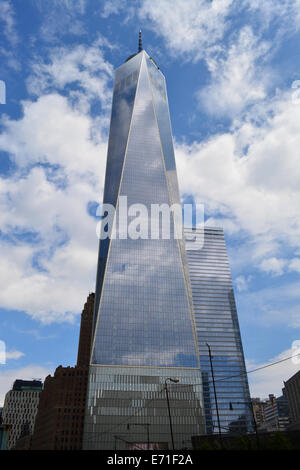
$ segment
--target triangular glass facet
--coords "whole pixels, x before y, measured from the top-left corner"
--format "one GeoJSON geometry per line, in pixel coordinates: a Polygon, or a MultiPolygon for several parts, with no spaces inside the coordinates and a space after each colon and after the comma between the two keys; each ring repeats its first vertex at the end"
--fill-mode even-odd
{"type": "MultiPolygon", "coordinates": [[[[95,329],[92,356],[92,364],[108,365],[162,367],[199,367],[188,287],[182,253],[182,245],[174,236],[174,220],[170,218],[170,239],[152,239],[150,231],[151,223],[148,224],[147,238],[141,239],[125,238],[121,240],[118,236],[124,227],[116,224],[117,237],[106,244],[106,262],[103,277],[95,329]]],[[[144,51],[137,55],[141,57],[138,81],[130,124],[126,125],[128,136],[121,172],[117,172],[118,184],[117,206],[124,203],[125,197],[129,211],[134,208],[128,218],[129,226],[135,223],[139,203],[143,209],[139,219],[142,226],[145,207],[150,220],[152,206],[165,204],[169,206],[179,198],[175,165],[172,161],[173,148],[172,143],[171,128],[161,130],[165,117],[159,114],[165,112],[165,108],[159,106],[159,98],[153,84],[153,72],[149,72],[149,57],[144,51]]],[[[164,88],[161,92],[161,100],[166,92],[164,88]]]]}

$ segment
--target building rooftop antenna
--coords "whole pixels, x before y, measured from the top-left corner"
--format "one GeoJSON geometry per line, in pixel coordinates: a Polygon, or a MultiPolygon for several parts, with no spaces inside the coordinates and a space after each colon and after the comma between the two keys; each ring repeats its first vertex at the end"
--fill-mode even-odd
{"type": "Polygon", "coordinates": [[[140,29],[139,32],[139,39],[138,48],[138,52],[141,52],[143,50],[142,43],[142,33],[140,29]]]}

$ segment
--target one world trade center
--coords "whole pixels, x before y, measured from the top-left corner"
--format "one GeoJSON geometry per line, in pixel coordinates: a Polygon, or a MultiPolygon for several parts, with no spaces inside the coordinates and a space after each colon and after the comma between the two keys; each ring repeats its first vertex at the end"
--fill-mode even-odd
{"type": "Polygon", "coordinates": [[[191,446],[191,436],[205,433],[200,366],[185,245],[180,217],[170,210],[169,236],[164,236],[159,212],[153,215],[153,207],[170,207],[180,203],[165,79],[155,62],[142,48],[140,40],[138,53],[131,56],[115,72],[103,205],[111,205],[116,211],[110,225],[103,216],[102,231],[106,236],[100,239],[98,261],[93,332],[83,444],[83,449],[179,449],[191,446]],[[148,232],[137,236],[138,230],[133,233],[121,222],[117,215],[124,203],[129,223],[137,217],[138,210],[141,223],[146,210],[149,217],[148,232]],[[150,229],[158,221],[155,232],[150,229]]]}

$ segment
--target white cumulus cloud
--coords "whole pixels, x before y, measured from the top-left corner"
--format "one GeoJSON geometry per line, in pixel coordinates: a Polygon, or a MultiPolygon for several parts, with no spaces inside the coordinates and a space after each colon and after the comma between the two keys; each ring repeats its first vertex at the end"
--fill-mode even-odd
{"type": "Polygon", "coordinates": [[[0,294],[0,303],[2,307],[21,310],[44,322],[71,320],[79,312],[88,292],[94,290],[98,242],[96,234],[96,221],[88,213],[89,204],[100,202],[104,181],[107,141],[107,105],[111,92],[106,95],[112,67],[103,61],[101,53],[96,57],[94,46],[89,49],[59,50],[57,55],[51,55],[51,60],[45,67],[39,63],[34,70],[30,84],[35,79],[41,94],[33,101],[23,101],[23,116],[19,119],[2,118],[3,130],[0,136],[0,150],[7,152],[16,165],[16,170],[10,177],[0,178],[0,223],[3,237],[0,242],[2,255],[0,270],[0,279],[5,287],[0,294]],[[96,119],[92,119],[86,107],[78,106],[78,101],[74,102],[71,89],[63,96],[54,91],[63,89],[77,80],[80,85],[78,90],[83,100],[97,98],[103,113],[96,119]],[[63,72],[62,57],[67,64],[63,72]],[[85,93],[88,87],[91,94],[85,93]],[[83,68],[78,65],[83,61],[83,68]]]}
{"type": "Polygon", "coordinates": [[[286,381],[298,371],[300,366],[300,356],[295,355],[300,353],[299,349],[292,347],[283,351],[279,354],[264,363],[260,363],[250,360],[246,360],[247,371],[263,367],[263,369],[252,373],[248,376],[251,395],[253,397],[267,398],[269,394],[273,394],[278,397],[282,395],[282,389],[284,386],[284,381],[286,381]],[[285,361],[282,360],[294,356],[294,357],[285,361]],[[278,362],[276,365],[270,365],[276,362],[278,362]]]}
{"type": "Polygon", "coordinates": [[[211,74],[211,78],[210,83],[198,92],[199,106],[204,107],[207,112],[215,116],[224,115],[229,115],[233,117],[249,105],[265,98],[270,73],[265,64],[261,64],[272,45],[255,37],[251,28],[247,25],[239,33],[237,40],[233,41],[228,48],[215,54],[211,53],[206,59],[207,67],[211,74]]]}
{"type": "Polygon", "coordinates": [[[198,203],[204,203],[206,216],[227,218],[251,237],[255,237],[255,250],[261,257],[271,248],[276,252],[282,242],[295,249],[299,246],[300,220],[299,212],[300,200],[299,180],[300,176],[299,154],[300,138],[299,130],[300,114],[300,106],[295,106],[292,102],[290,92],[285,92],[272,101],[265,101],[264,105],[258,106],[245,119],[235,123],[231,131],[214,135],[200,143],[196,141],[192,144],[176,143],[176,152],[179,182],[182,193],[193,194],[198,203]]]}
{"type": "Polygon", "coordinates": [[[142,19],[149,22],[148,27],[151,27],[155,33],[163,37],[171,53],[176,56],[179,54],[185,59],[189,58],[195,61],[205,56],[207,47],[213,46],[217,42],[221,40],[228,26],[226,18],[230,11],[233,0],[191,0],[184,2],[180,0],[144,0],[139,10],[139,14],[142,19]]]}
{"type": "Polygon", "coordinates": [[[23,356],[26,355],[22,352],[17,350],[9,350],[11,351],[6,351],[6,358],[7,360],[14,359],[18,359],[23,356]]]}
{"type": "Polygon", "coordinates": [[[276,276],[282,275],[284,272],[284,268],[287,264],[287,260],[283,259],[279,259],[275,257],[271,257],[273,258],[268,258],[263,260],[260,264],[259,267],[261,270],[276,276]]]}

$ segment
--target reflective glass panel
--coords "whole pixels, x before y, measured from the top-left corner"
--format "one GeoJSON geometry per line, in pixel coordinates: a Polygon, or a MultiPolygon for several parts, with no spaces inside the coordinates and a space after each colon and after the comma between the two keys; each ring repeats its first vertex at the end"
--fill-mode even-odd
{"type": "MultiPolygon", "coordinates": [[[[149,232],[147,239],[111,239],[107,259],[107,264],[104,276],[95,334],[92,360],[92,364],[111,365],[177,367],[199,367],[191,306],[189,302],[188,287],[184,270],[182,251],[180,245],[174,236],[174,221],[170,217],[170,237],[166,240],[161,238],[161,226],[158,239],[151,239],[149,232]]],[[[119,196],[126,196],[128,207],[135,203],[144,204],[150,217],[153,204],[171,204],[168,182],[168,174],[165,170],[165,156],[160,137],[160,122],[156,118],[151,85],[147,68],[146,54],[143,53],[138,82],[121,179],[119,196]]],[[[120,228],[116,226],[117,233],[120,228]]]]}
{"type": "MultiPolygon", "coordinates": [[[[142,54],[139,54],[131,60],[116,70],[115,77],[110,129],[107,158],[106,172],[103,203],[112,204],[115,208],[117,198],[127,142],[138,78],[142,54]]],[[[109,245],[109,240],[108,238],[101,241],[99,245],[97,274],[95,300],[95,311],[98,310],[99,299],[104,275],[109,245]]]]}
{"type": "MultiPolygon", "coordinates": [[[[238,434],[251,430],[252,417],[250,397],[237,315],[223,230],[216,228],[204,228],[204,246],[200,249],[187,252],[190,271],[196,328],[197,332],[204,393],[204,406],[206,418],[206,427],[207,433],[218,433],[218,427],[216,409],[216,401],[213,390],[211,368],[207,343],[210,345],[212,354],[212,365],[214,372],[217,399],[219,410],[221,429],[223,433],[234,432],[238,434]],[[229,402],[233,403],[231,410],[229,402]]],[[[185,235],[189,238],[196,229],[186,228],[185,235]]],[[[201,228],[196,231],[201,234],[201,228]]]]}

